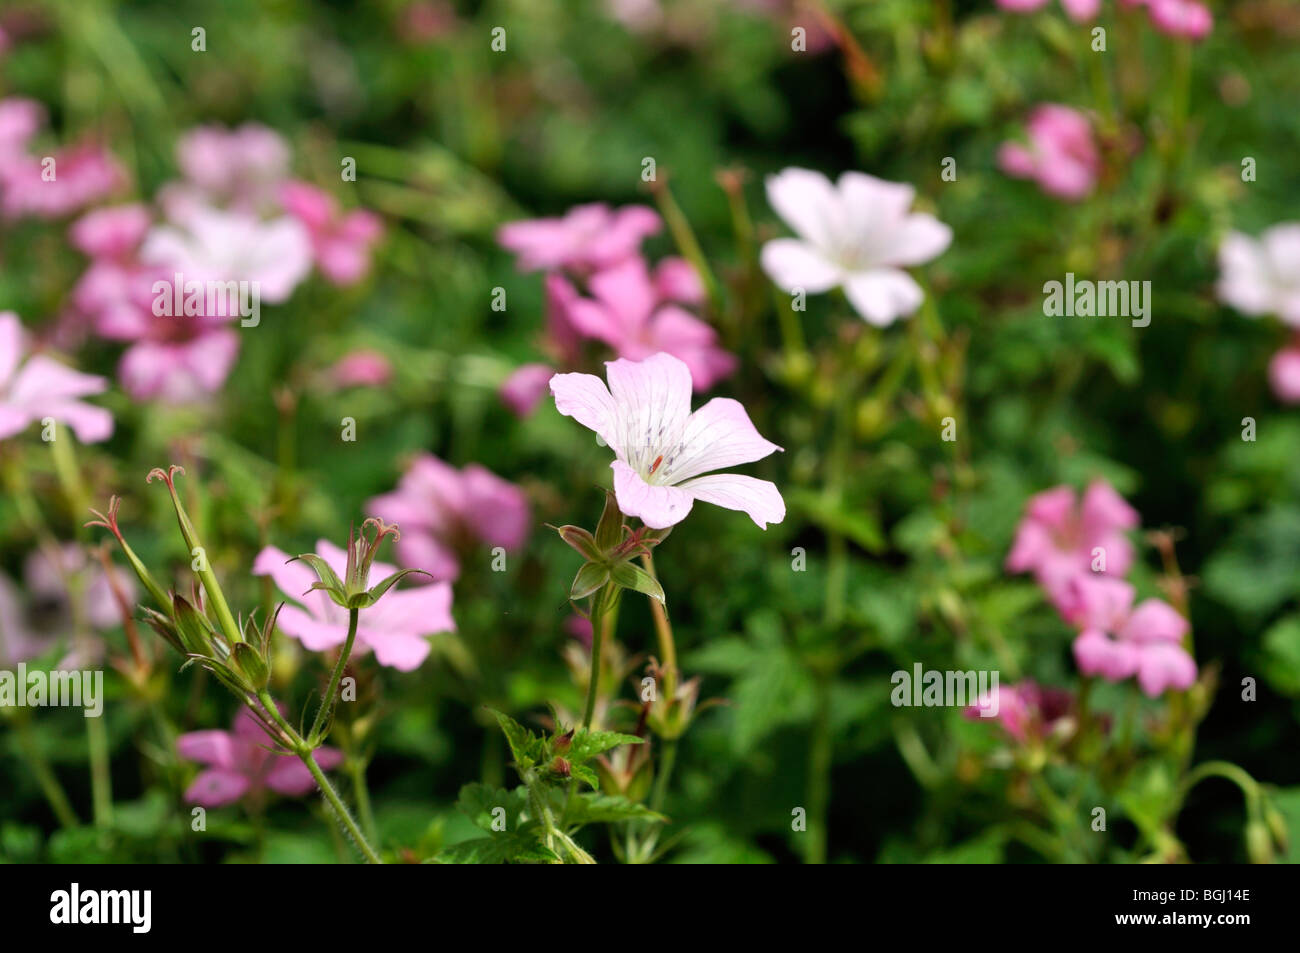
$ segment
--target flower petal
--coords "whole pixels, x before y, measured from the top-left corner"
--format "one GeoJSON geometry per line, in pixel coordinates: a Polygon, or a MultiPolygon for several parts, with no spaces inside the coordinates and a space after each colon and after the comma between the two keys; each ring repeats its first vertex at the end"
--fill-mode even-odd
{"type": "Polygon", "coordinates": [[[787,292],[800,289],[813,294],[824,292],[841,283],[843,276],[841,268],[828,259],[812,245],[796,239],[783,238],[766,242],[761,251],[761,264],[767,275],[778,287],[787,292]]]}
{"type": "Polygon", "coordinates": [[[616,410],[617,441],[605,438],[618,456],[640,471],[648,467],[654,455],[679,438],[689,419],[692,382],[690,371],[686,364],[670,354],[658,353],[642,361],[618,360],[606,363],[609,390],[616,410]]]}
{"type": "Polygon", "coordinates": [[[677,443],[673,447],[665,448],[665,457],[660,466],[662,480],[678,483],[705,473],[759,460],[782,448],[762,437],[757,431],[741,402],[728,398],[713,398],[690,415],[677,443]]]}
{"type": "Polygon", "coordinates": [[[913,278],[905,272],[894,268],[883,267],[850,276],[845,285],[845,292],[850,302],[860,315],[870,323],[879,327],[887,326],[900,317],[912,314],[920,305],[924,299],[923,291],[913,278]]]}
{"type": "Polygon", "coordinates": [[[618,418],[614,401],[604,382],[594,375],[578,373],[555,374],[550,381],[550,388],[558,411],[597,433],[618,455],[622,455],[622,445],[618,429],[618,418]]]}
{"type": "Polygon", "coordinates": [[[647,484],[636,471],[621,460],[611,462],[611,468],[614,472],[614,490],[619,507],[625,515],[639,518],[650,528],[660,529],[675,525],[688,515],[693,505],[693,496],[677,486],[647,484]]]}
{"type": "Polygon", "coordinates": [[[715,504],[725,508],[745,512],[762,529],[766,529],[767,524],[782,522],[786,514],[786,509],[782,496],[774,483],[743,475],[727,473],[699,477],[679,485],[695,499],[715,504]]]}

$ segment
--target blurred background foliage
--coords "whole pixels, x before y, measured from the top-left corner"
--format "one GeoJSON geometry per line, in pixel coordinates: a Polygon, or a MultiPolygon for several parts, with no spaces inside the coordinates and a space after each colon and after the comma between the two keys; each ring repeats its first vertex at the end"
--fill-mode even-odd
{"type": "MultiPolygon", "coordinates": [[[[410,455],[426,449],[458,465],[476,461],[529,490],[538,529],[506,574],[470,563],[456,589],[457,636],[442,638],[417,674],[365,668],[380,719],[370,780],[383,842],[425,855],[472,830],[453,805],[463,782],[507,779],[505,748],[478,707],[486,703],[527,719],[551,701],[581,707],[561,658],[573,557],[540,523],[595,523],[608,454],[549,406],[519,422],[500,405],[495,388],[534,353],[544,313],[540,279],[519,273],[492,237],[499,224],[591,201],[654,203],[639,174],[649,155],[734,301],[758,301],[712,316],[743,369],[717,391],[743,398],[760,430],[787,449],[757,469],[785,491],[791,516],[763,534],[738,514],[700,506],[661,549],[657,561],[687,673],[704,675],[703,695],[730,702],[703,715],[683,745],[668,811],[683,834],[673,861],[792,861],[803,853],[789,815],[807,796],[810,726],[824,718],[831,734],[829,858],[834,861],[999,861],[1037,858],[1011,831],[1024,806],[991,756],[1005,740],[950,709],[893,709],[888,700],[893,669],[992,668],[1062,686],[1075,680],[1067,630],[1031,583],[1000,568],[1026,497],[1048,486],[1105,476],[1142,512],[1144,528],[1177,527],[1180,568],[1190,577],[1197,660],[1220,667],[1218,694],[1198,737],[1197,760],[1226,757],[1275,786],[1300,843],[1300,765],[1294,755],[1300,704],[1300,422],[1270,395],[1264,368],[1283,335],[1276,323],[1247,320],[1214,301],[1215,246],[1228,225],[1250,233],[1299,213],[1300,9],[1281,0],[1215,4],[1216,30],[1180,67],[1180,46],[1149,30],[1112,30],[1100,87],[1085,31],[1058,14],[1011,18],[984,1],[826,0],[853,44],[793,54],[783,4],[665,0],[666,24],[632,31],[596,0],[489,0],[482,2],[67,2],[7,4],[0,21],[27,31],[0,62],[4,93],[40,99],[61,136],[101,135],[129,167],[141,198],[174,174],[175,138],[196,123],[262,121],[292,141],[296,173],[384,216],[389,228],[372,279],[352,290],[311,282],[251,332],[219,401],[185,411],[136,407],[115,390],[104,398],[119,420],[111,443],[80,451],[95,504],[119,492],[129,538],[150,565],[185,563],[164,495],[143,488],[149,467],[183,461],[204,479],[194,498],[215,566],[236,604],[257,605],[266,595],[246,569],[264,541],[293,552],[342,536],[367,499],[392,487],[410,455]],[[762,193],[763,176],[790,165],[905,181],[956,234],[951,249],[925,271],[945,337],[941,367],[961,428],[957,447],[938,441],[935,408],[864,397],[854,413],[850,486],[832,503],[819,490],[836,379],[825,372],[791,385],[768,292],[745,295],[755,241],[781,233],[762,193]],[[1070,207],[998,172],[993,155],[1038,102],[1062,102],[1112,117],[1110,173],[1093,199],[1070,207]],[[1153,323],[1043,317],[1041,285],[1068,272],[1153,281],[1153,323]],[[358,346],[381,350],[396,367],[391,388],[334,392],[317,384],[322,367],[358,346]],[[823,627],[827,525],[844,530],[851,554],[843,625],[823,627]],[[741,170],[754,236],[739,232],[718,171],[741,170]],[[1191,68],[1189,111],[1181,128],[1169,93],[1179,68],[1191,68]],[[358,160],[355,186],[336,179],[343,156],[358,160]],[[1258,702],[1240,701],[1244,676],[1260,680],[1258,702]],[[342,417],[357,419],[357,442],[339,442],[342,417]],[[1242,156],[1258,160],[1258,181],[1241,182],[1242,156]],[[506,27],[507,50],[490,49],[492,27],[506,27]],[[509,295],[504,314],[489,308],[495,286],[509,295]],[[191,51],[192,28],[205,29],[207,52],[191,51]],[[1257,421],[1258,440],[1242,441],[1242,417],[1257,421]],[[807,550],[806,572],[790,571],[794,548],[807,550]],[[956,159],[956,181],[940,180],[944,157],[956,159]]],[[[56,828],[12,731],[0,771],[0,855],[12,860],[334,860],[309,801],[276,804],[266,825],[237,808],[211,811],[206,836],[191,837],[181,796],[187,771],[147,739],[146,716],[111,674],[107,718],[116,802],[112,832],[56,828]]],[[[3,228],[0,300],[32,323],[56,316],[84,264],[58,228],[25,222],[3,228]]],[[[823,371],[846,353],[869,375],[909,342],[920,317],[875,333],[829,297],[810,299],[802,331],[823,371]]],[[[1176,830],[1197,861],[1242,860],[1240,794],[1224,784],[1195,789],[1176,830]]],[[[77,805],[89,804],[80,713],[40,711],[34,736],[77,805]]],[[[181,730],[228,725],[227,698],[168,672],[165,705],[181,730]]],[[[51,521],[70,538],[83,519],[59,498],[50,458],[35,444],[23,456],[51,521]]],[[[1102,845],[1081,848],[1089,860],[1132,860],[1143,805],[1135,787],[1102,845]]],[[[0,557],[12,577],[32,544],[7,498],[0,506],[0,557]]],[[[652,651],[650,616],[628,598],[617,637],[630,654],[652,651]]],[[[79,354],[82,368],[112,375],[116,350],[92,342],[79,354]]],[[[1152,591],[1159,558],[1142,544],[1138,588],[1152,591]]],[[[1111,685],[1096,704],[1119,710],[1135,689],[1111,685]]],[[[652,257],[673,251],[667,231],[649,242],[652,257]]]]}

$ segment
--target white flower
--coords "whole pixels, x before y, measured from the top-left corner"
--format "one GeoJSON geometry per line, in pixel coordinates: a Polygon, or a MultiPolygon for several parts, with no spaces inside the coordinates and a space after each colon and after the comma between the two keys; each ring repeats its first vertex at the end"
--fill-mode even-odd
{"type": "Polygon", "coordinates": [[[1267,230],[1257,239],[1234,231],[1228,233],[1219,250],[1220,278],[1216,287],[1219,299],[1242,313],[1252,316],[1274,314],[1289,326],[1300,327],[1300,223],[1281,223],[1267,230]]]}
{"type": "Polygon", "coordinates": [[[766,180],[769,204],[800,237],[796,239],[777,239],[764,244],[761,257],[763,268],[775,283],[788,293],[797,289],[816,294],[840,285],[856,311],[871,324],[884,327],[916,310],[924,299],[922,289],[902,267],[925,263],[942,253],[951,242],[952,229],[929,214],[909,212],[915,193],[910,185],[888,182],[863,173],[845,172],[834,186],[822,173],[791,167],[766,180]]]}

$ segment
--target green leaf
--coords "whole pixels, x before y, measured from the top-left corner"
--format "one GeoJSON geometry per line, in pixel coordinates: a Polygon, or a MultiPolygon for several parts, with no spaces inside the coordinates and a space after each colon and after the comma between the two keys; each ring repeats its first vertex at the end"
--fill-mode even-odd
{"type": "Polygon", "coordinates": [[[527,805],[526,790],[521,787],[511,791],[477,782],[464,785],[459,792],[457,806],[476,826],[492,833],[512,832],[520,827],[520,819],[527,805]],[[494,830],[493,825],[501,815],[497,814],[498,809],[504,809],[505,831],[494,830]]]}
{"type": "Polygon", "coordinates": [[[636,736],[610,731],[584,731],[580,729],[575,733],[570,746],[565,755],[574,766],[579,765],[604,752],[623,744],[640,744],[645,740],[636,736]]]}
{"type": "Polygon", "coordinates": [[[584,765],[569,763],[569,773],[572,778],[585,784],[594,790],[599,788],[599,779],[595,771],[584,765]]]}
{"type": "Polygon", "coordinates": [[[452,864],[550,863],[558,859],[541,841],[542,832],[540,826],[531,822],[518,831],[497,833],[486,837],[474,838],[447,846],[433,858],[434,862],[452,864]]]}
{"type": "Polygon", "coordinates": [[[664,592],[657,580],[647,572],[639,567],[629,562],[622,562],[610,568],[610,576],[615,583],[624,588],[640,592],[664,604],[666,600],[664,592]]]}
{"type": "Polygon", "coordinates": [[[837,502],[820,491],[808,490],[796,490],[785,494],[788,504],[821,529],[832,529],[841,532],[859,546],[873,554],[883,552],[888,546],[879,522],[874,515],[860,508],[852,507],[844,501],[837,502]]]}
{"type": "Polygon", "coordinates": [[[541,740],[507,715],[499,711],[488,708],[497,720],[508,742],[516,768],[522,772],[534,766],[543,755],[541,740]]]}
{"type": "MultiPolygon", "coordinates": [[[[642,804],[634,802],[621,795],[611,795],[598,792],[585,792],[577,795],[569,801],[568,811],[565,817],[567,823],[578,826],[594,823],[609,823],[632,820],[666,822],[667,818],[642,804]]],[[[564,793],[558,791],[554,793],[558,800],[563,801],[564,793]]]]}

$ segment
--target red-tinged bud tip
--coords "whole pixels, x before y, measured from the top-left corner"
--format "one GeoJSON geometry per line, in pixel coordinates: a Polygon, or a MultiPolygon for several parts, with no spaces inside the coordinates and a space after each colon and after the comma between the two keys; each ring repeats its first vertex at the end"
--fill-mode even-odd
{"type": "Polygon", "coordinates": [[[162,468],[155,468],[149,472],[146,478],[146,483],[152,483],[155,478],[163,480],[168,487],[169,491],[174,492],[174,478],[176,474],[184,475],[185,471],[184,467],[179,465],[170,465],[165,472],[162,468]]]}

